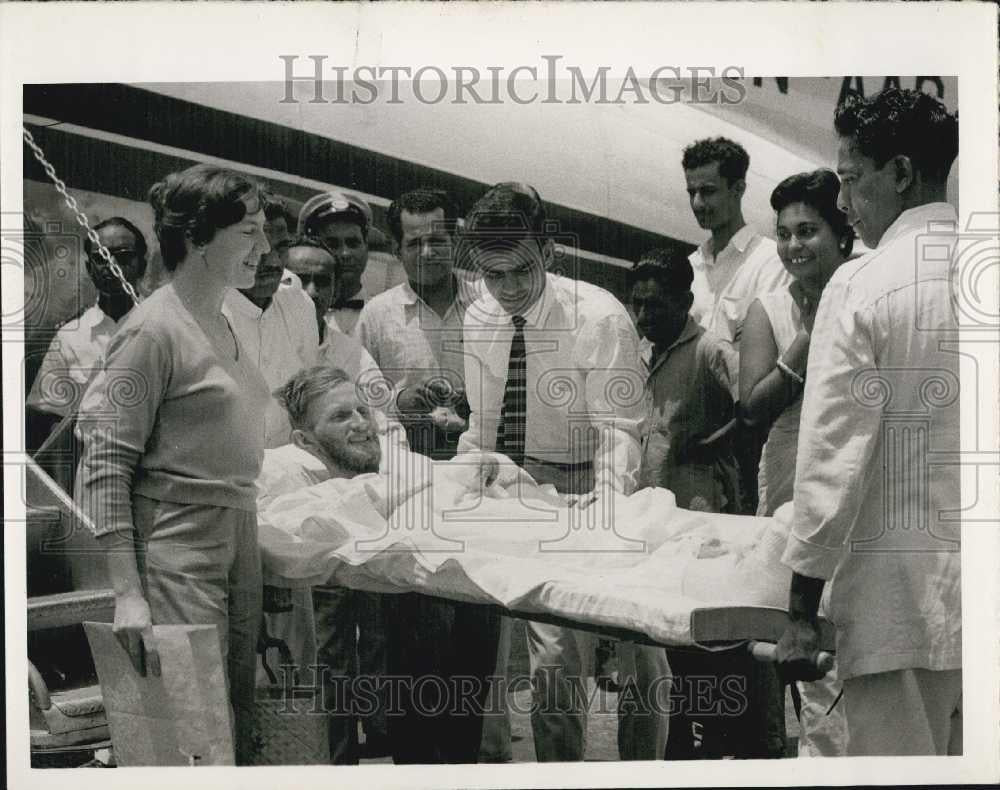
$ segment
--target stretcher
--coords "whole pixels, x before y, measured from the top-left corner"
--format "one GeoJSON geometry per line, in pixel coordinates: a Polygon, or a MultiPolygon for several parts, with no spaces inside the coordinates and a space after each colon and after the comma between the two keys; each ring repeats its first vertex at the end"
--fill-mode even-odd
{"type": "MultiPolygon", "coordinates": [[[[611,638],[663,646],[722,649],[742,643],[777,642],[787,623],[785,610],[791,574],[780,562],[789,527],[787,510],[770,519],[683,511],[666,489],[647,489],[627,498],[610,492],[585,511],[569,508],[555,489],[512,474],[485,489],[453,462],[433,463],[421,457],[413,468],[343,480],[326,481],[286,496],[264,497],[259,515],[260,541],[267,583],[284,587],[330,585],[381,593],[414,592],[493,607],[508,615],[593,631],[611,638]]],[[[824,621],[821,630],[821,650],[832,652],[835,629],[824,621]]],[[[756,644],[755,656],[767,659],[772,651],[756,644]]],[[[411,465],[405,457],[398,467],[411,465]]]]}
{"type": "MultiPolygon", "coordinates": [[[[491,499],[464,513],[455,507],[454,482],[446,474],[436,481],[444,497],[435,504],[404,495],[388,518],[378,511],[378,490],[367,480],[354,487],[363,497],[338,496],[324,503],[323,518],[310,517],[307,530],[282,531],[261,514],[261,545],[267,583],[291,587],[334,585],[381,593],[415,592],[492,607],[509,616],[589,630],[611,638],[663,646],[725,649],[744,643],[775,643],[785,628],[789,573],[777,561],[787,528],[782,513],[768,519],[693,512],[677,508],[669,491],[655,488],[601,505],[614,508],[613,521],[601,525],[598,511],[576,528],[566,522],[575,516],[552,491],[523,489],[514,497],[491,499]],[[433,527],[421,530],[412,521],[415,512],[431,517],[433,527]],[[573,531],[591,535],[589,541],[570,539],[565,551],[555,550],[573,531]],[[336,533],[337,539],[322,540],[325,529],[336,533]]],[[[100,563],[100,548],[86,537],[90,522],[65,492],[29,459],[25,459],[31,505],[60,512],[66,532],[74,534],[73,552],[78,562],[100,563]]],[[[86,589],[30,601],[32,628],[49,628],[84,619],[110,620],[114,608],[110,590],[86,589]]],[[[821,619],[821,650],[834,651],[834,627],[821,619]]],[[[758,645],[756,655],[765,659],[770,651],[758,645]]]]}
{"type": "MultiPolygon", "coordinates": [[[[782,536],[781,519],[760,519],[687,512],[675,507],[670,492],[657,489],[613,504],[618,518],[631,523],[601,536],[601,521],[582,522],[563,533],[563,521],[577,518],[552,491],[525,490],[462,510],[452,495],[449,507],[439,507],[404,494],[388,517],[378,511],[378,495],[364,481],[353,489],[369,499],[367,511],[360,500],[342,496],[326,503],[325,518],[310,522],[307,538],[281,530],[262,518],[261,545],[269,582],[293,585],[325,583],[384,593],[418,592],[451,600],[471,601],[509,616],[591,631],[612,639],[669,647],[684,646],[706,650],[731,649],[745,643],[756,658],[773,661],[773,648],[788,620],[779,603],[787,596],[787,579],[779,567],[764,562],[782,536]],[[732,593],[709,595],[711,586],[723,578],[748,579],[748,574],[758,573],[756,582],[732,593]],[[573,551],[549,551],[575,531],[591,535],[564,547],[573,551]],[[323,541],[324,531],[334,525],[338,542],[323,541]],[[413,514],[429,517],[432,528],[419,532],[421,519],[413,514]],[[638,513],[656,514],[655,518],[636,519],[638,513]],[[661,559],[657,575],[649,574],[661,559]],[[585,552],[587,545],[604,551],[585,552]]],[[[29,661],[29,685],[39,714],[31,736],[35,749],[84,741],[106,746],[107,726],[98,686],[52,695],[29,661]]],[[[86,589],[29,600],[29,630],[52,628],[87,620],[112,621],[114,597],[109,589],[86,589]]],[[[86,538],[91,523],[55,482],[28,458],[26,466],[31,507],[58,513],[73,540],[75,558],[101,564],[97,542],[86,538]]],[[[834,628],[824,620],[821,624],[821,650],[834,650],[834,628]]],[[[826,652],[817,661],[828,670],[833,658],[826,652]]],[[[442,478],[440,494],[455,486],[442,478]]]]}

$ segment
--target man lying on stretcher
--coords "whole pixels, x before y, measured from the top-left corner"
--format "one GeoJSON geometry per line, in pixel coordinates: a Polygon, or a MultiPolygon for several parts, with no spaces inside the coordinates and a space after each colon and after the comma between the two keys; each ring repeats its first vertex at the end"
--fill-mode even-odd
{"type": "MultiPolygon", "coordinates": [[[[357,385],[343,370],[319,366],[297,373],[276,395],[288,412],[294,444],[268,451],[258,484],[261,537],[268,569],[275,573],[275,555],[287,549],[287,538],[301,538],[302,545],[355,548],[359,542],[387,537],[392,513],[432,484],[434,461],[409,451],[399,426],[380,429],[375,410],[362,402],[357,385]]],[[[499,625],[498,614],[480,607],[442,602],[439,607],[442,623],[408,623],[390,600],[345,586],[330,586],[320,570],[315,592],[300,588],[291,596],[292,612],[268,617],[269,636],[283,638],[300,670],[321,664],[324,678],[305,674],[333,691],[328,697],[330,757],[334,764],[356,764],[362,754],[357,742],[357,714],[361,713],[361,687],[383,689],[385,678],[435,676],[447,682],[454,677],[479,684],[471,693],[472,710],[481,709],[494,667],[499,625]],[[471,618],[473,643],[449,647],[452,622],[471,618]],[[413,637],[429,629],[445,644],[426,644],[413,637]],[[372,655],[378,659],[358,668],[356,656],[372,655]],[[375,607],[377,616],[365,619],[359,612],[375,607]]],[[[388,734],[388,751],[396,763],[437,763],[476,762],[483,718],[453,704],[430,716],[408,704],[405,688],[396,690],[391,719],[383,713],[363,717],[367,748],[373,737],[388,734]]],[[[437,479],[458,494],[490,488],[501,475],[500,459],[479,454],[464,457],[462,464],[443,462],[449,471],[437,479]]],[[[507,461],[503,470],[509,484],[526,475],[507,461]]],[[[376,691],[377,704],[389,707],[388,695],[376,691]]]]}
{"type": "Polygon", "coordinates": [[[300,372],[281,392],[293,426],[293,444],[267,452],[259,485],[260,540],[266,580],[286,588],[331,584],[394,592],[424,588],[435,573],[442,583],[430,591],[449,596],[459,581],[456,565],[479,590],[461,589],[472,598],[506,605],[549,581],[599,586],[602,599],[644,590],[661,600],[681,596],[705,602],[782,606],[789,573],[777,560],[784,543],[787,521],[697,513],[677,508],[671,491],[656,487],[616,498],[609,513],[593,508],[583,516],[550,486],[540,486],[502,454],[468,454],[438,463],[400,447],[390,432],[380,437],[369,409],[361,403],[354,385],[341,370],[318,368],[300,372]]]}

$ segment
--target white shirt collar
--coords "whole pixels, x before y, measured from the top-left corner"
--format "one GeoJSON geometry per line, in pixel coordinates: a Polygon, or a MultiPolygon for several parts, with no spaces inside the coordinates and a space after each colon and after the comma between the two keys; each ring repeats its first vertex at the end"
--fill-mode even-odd
{"type": "MultiPolygon", "coordinates": [[[[525,320],[527,328],[539,328],[543,327],[556,300],[555,288],[550,279],[554,276],[545,272],[543,291],[537,300],[526,310],[518,314],[522,316],[525,320]]],[[[483,295],[481,303],[484,307],[483,317],[496,317],[488,323],[495,327],[511,326],[513,315],[507,312],[492,295],[484,284],[482,288],[483,295]]]]}
{"type": "Polygon", "coordinates": [[[234,289],[229,289],[226,295],[225,304],[235,310],[254,319],[259,319],[264,311],[238,290],[234,289]]]}
{"type": "Polygon", "coordinates": [[[722,252],[732,248],[741,254],[744,253],[751,242],[758,234],[750,225],[744,224],[732,237],[724,249],[713,253],[711,245],[712,240],[711,236],[700,245],[700,249],[704,260],[714,262],[722,252]]]}
{"type": "Polygon", "coordinates": [[[943,202],[935,202],[922,205],[903,211],[883,234],[876,248],[881,249],[906,233],[917,229],[931,234],[934,230],[930,227],[932,223],[943,223],[951,226],[948,231],[954,232],[957,225],[957,212],[951,204],[943,202]]]}
{"type": "Polygon", "coordinates": [[[121,321],[116,321],[105,313],[98,304],[94,304],[80,315],[78,321],[81,327],[89,329],[93,333],[105,328],[113,332],[128,315],[128,313],[121,317],[121,321]]]}

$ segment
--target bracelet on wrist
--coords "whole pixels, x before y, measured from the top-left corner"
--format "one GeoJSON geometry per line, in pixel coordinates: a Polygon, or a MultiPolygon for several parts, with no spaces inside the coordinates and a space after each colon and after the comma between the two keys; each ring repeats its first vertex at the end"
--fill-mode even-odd
{"type": "Polygon", "coordinates": [[[776,362],[776,365],[780,372],[800,385],[804,385],[805,378],[793,370],[779,357],[776,362]]]}

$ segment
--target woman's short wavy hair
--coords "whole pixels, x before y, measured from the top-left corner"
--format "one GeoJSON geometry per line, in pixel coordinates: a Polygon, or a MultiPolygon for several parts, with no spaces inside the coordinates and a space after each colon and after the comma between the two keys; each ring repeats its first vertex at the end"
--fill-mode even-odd
{"type": "Polygon", "coordinates": [[[217,231],[241,221],[248,214],[247,197],[259,203],[262,189],[255,181],[237,172],[213,165],[199,164],[178,172],[171,173],[151,188],[149,198],[154,214],[154,229],[159,241],[164,267],[173,272],[187,254],[187,242],[201,246],[211,241],[217,231]]]}

